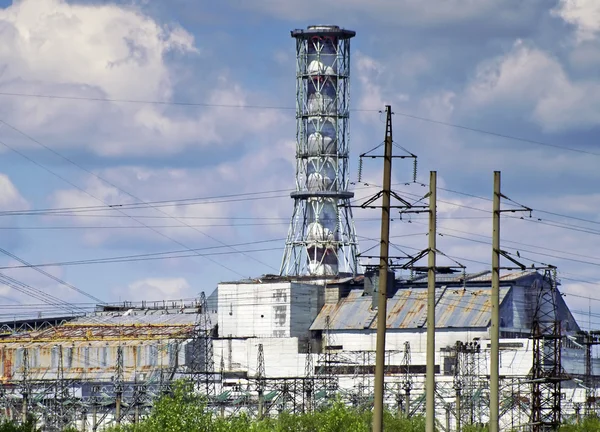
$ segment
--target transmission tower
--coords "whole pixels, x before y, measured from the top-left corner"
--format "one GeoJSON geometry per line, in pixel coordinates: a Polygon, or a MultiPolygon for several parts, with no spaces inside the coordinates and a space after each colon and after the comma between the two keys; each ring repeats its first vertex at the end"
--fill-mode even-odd
{"type": "Polygon", "coordinates": [[[410,416],[410,394],[412,389],[413,383],[412,377],[410,372],[411,358],[411,349],[409,341],[405,341],[404,346],[404,350],[402,363],[404,370],[404,377],[402,382],[402,386],[405,393],[405,414],[407,418],[410,416]]]}
{"type": "Polygon", "coordinates": [[[124,378],[123,373],[123,352],[122,347],[120,344],[117,348],[117,355],[115,367],[115,374],[114,379],[113,386],[115,397],[115,420],[117,425],[120,425],[121,419],[121,411],[122,403],[124,378]]]}
{"type": "Polygon", "coordinates": [[[55,417],[55,425],[57,430],[59,431],[63,430],[66,425],[65,407],[67,388],[64,375],[64,365],[63,346],[58,344],[58,357],[57,380],[55,389],[55,402],[56,406],[55,417]]]}
{"type": "Polygon", "coordinates": [[[214,359],[212,335],[212,326],[206,297],[204,292],[201,293],[202,326],[204,329],[204,335],[203,339],[204,347],[204,376],[206,395],[209,400],[215,396],[214,367],[214,359]]]}
{"type": "Polygon", "coordinates": [[[592,347],[595,345],[600,345],[600,338],[597,331],[589,331],[584,334],[583,343],[585,346],[586,351],[585,362],[585,414],[587,418],[594,412],[592,405],[596,403],[596,384],[593,376],[592,359],[592,347]]]}
{"type": "Polygon", "coordinates": [[[319,387],[318,389],[322,396],[328,396],[337,390],[337,378],[334,374],[334,365],[336,357],[333,351],[335,349],[333,337],[330,330],[331,324],[330,316],[328,315],[325,321],[325,340],[324,346],[318,360],[318,366],[317,371],[319,387]]]}
{"type": "Polygon", "coordinates": [[[475,424],[478,417],[481,393],[479,388],[478,373],[478,361],[480,350],[480,344],[476,341],[465,343],[459,341],[457,344],[457,364],[458,376],[456,376],[454,385],[458,396],[460,394],[459,406],[457,410],[461,426],[470,425],[475,424]]]}
{"type": "Polygon", "coordinates": [[[264,352],[263,343],[258,344],[257,362],[256,385],[258,397],[258,417],[262,418],[264,414],[264,401],[265,379],[265,373],[264,352]]]}
{"type": "Polygon", "coordinates": [[[557,312],[557,287],[556,268],[545,269],[542,281],[536,280],[531,290],[537,295],[533,317],[533,363],[531,373],[532,393],[531,423],[533,432],[557,431],[561,421],[561,382],[564,378],[561,362],[561,351],[562,343],[560,323],[557,312]]]}
{"type": "Polygon", "coordinates": [[[313,375],[314,373],[314,368],[312,352],[312,345],[309,340],[308,346],[305,365],[304,387],[305,407],[305,412],[312,412],[312,402],[314,387],[313,375]]]}
{"type": "Polygon", "coordinates": [[[22,422],[24,423],[27,421],[28,413],[30,390],[29,375],[29,352],[28,348],[23,348],[23,367],[21,387],[22,403],[22,422]]]}
{"type": "Polygon", "coordinates": [[[463,383],[461,367],[461,350],[462,342],[457,341],[455,347],[455,365],[453,383],[453,387],[455,391],[455,401],[456,423],[456,430],[459,431],[461,430],[462,418],[462,405],[461,407],[462,395],[463,383]]]}

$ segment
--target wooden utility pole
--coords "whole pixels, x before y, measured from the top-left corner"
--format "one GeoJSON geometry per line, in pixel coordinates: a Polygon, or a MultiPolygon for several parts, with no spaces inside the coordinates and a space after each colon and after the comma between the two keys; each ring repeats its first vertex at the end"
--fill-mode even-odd
{"type": "Polygon", "coordinates": [[[493,203],[493,227],[492,250],[492,277],[491,310],[491,325],[490,329],[491,349],[490,376],[490,413],[489,432],[499,432],[499,335],[500,313],[499,308],[500,302],[499,298],[500,264],[500,225],[501,175],[500,171],[494,171],[494,178],[493,203]]]}
{"type": "Polygon", "coordinates": [[[392,119],[391,106],[386,105],[386,129],[385,142],[382,199],[381,239],[380,250],[379,283],[378,301],[377,322],[376,359],[374,392],[373,432],[383,432],[384,388],[385,348],[387,308],[388,257],[389,253],[389,233],[391,200],[392,144],[392,119]]]}
{"type": "Polygon", "coordinates": [[[428,235],[429,239],[428,256],[428,284],[427,317],[427,341],[426,364],[426,432],[435,432],[435,309],[436,297],[435,293],[436,283],[436,222],[437,205],[436,203],[437,185],[437,171],[431,171],[430,176],[429,219],[429,228],[428,235]]]}

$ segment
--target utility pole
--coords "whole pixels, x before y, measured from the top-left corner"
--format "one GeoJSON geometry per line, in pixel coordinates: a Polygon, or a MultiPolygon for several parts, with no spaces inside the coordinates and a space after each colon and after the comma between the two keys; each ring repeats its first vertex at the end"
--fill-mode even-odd
{"type": "Polygon", "coordinates": [[[490,413],[489,432],[499,432],[499,334],[500,314],[499,310],[500,252],[500,210],[501,188],[501,175],[500,171],[494,171],[493,200],[493,227],[492,250],[492,277],[491,310],[491,325],[490,329],[491,347],[490,374],[490,413]]]}
{"type": "Polygon", "coordinates": [[[376,359],[374,393],[373,432],[383,432],[384,386],[385,346],[387,307],[387,294],[390,214],[391,206],[391,181],[392,159],[392,119],[391,106],[387,104],[386,109],[387,117],[384,156],[384,168],[383,177],[382,200],[381,238],[380,251],[379,282],[377,322],[376,359]]]}
{"type": "Polygon", "coordinates": [[[436,202],[437,198],[437,171],[431,171],[430,176],[429,219],[429,229],[428,234],[429,238],[428,257],[428,290],[427,313],[427,341],[426,364],[426,432],[435,432],[435,334],[436,272],[436,230],[437,206],[436,202]]]}

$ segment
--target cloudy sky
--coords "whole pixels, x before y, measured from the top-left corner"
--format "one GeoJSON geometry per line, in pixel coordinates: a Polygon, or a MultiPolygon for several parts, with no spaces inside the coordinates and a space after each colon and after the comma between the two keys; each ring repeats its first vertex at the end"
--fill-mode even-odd
{"type": "MultiPolygon", "coordinates": [[[[2,271],[14,281],[0,288],[1,314],[41,301],[16,290],[14,279],[60,299],[75,302],[94,302],[76,289],[106,301],[185,298],[212,291],[218,282],[278,272],[292,204],[289,194],[294,185],[294,43],[288,31],[312,24],[333,23],[357,31],[352,47],[351,179],[355,182],[358,154],[382,142],[385,124],[379,110],[391,103],[394,113],[394,140],[419,156],[418,182],[427,184],[430,170],[439,171],[439,249],[476,272],[490,267],[492,171],[502,170],[504,196],[536,210],[530,213],[505,213],[502,225],[503,250],[521,255],[523,264],[557,264],[566,298],[583,326],[600,327],[600,251],[600,145],[600,3],[595,0],[429,0],[320,1],[256,0],[247,1],[137,0],[121,1],[0,0],[0,188],[2,271]],[[68,265],[42,267],[46,274],[22,267],[25,263],[72,263],[68,265]],[[80,261],[115,258],[122,262],[84,263],[80,261]],[[153,202],[151,208],[139,208],[139,202],[153,202]]],[[[397,247],[412,254],[426,247],[424,216],[395,218],[391,229],[397,247]]],[[[398,161],[394,169],[395,188],[411,201],[426,193],[426,187],[412,183],[412,164],[398,161]]],[[[355,213],[362,251],[373,246],[379,229],[376,210],[355,213]]],[[[377,161],[367,161],[355,194],[361,198],[375,191],[381,175],[377,161]]],[[[505,201],[505,208],[517,208],[517,204],[505,201]]]]}

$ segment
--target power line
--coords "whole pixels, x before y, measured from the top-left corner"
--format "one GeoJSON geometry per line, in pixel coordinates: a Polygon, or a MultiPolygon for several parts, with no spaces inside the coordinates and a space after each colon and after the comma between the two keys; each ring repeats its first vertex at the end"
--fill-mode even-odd
{"type": "MultiPolygon", "coordinates": [[[[600,261],[600,258],[592,257],[589,255],[573,253],[574,252],[567,252],[555,249],[543,247],[538,245],[529,244],[506,239],[502,239],[502,243],[507,243],[540,249],[548,251],[561,253],[582,258],[591,258],[600,261]]],[[[489,240],[492,237],[457,229],[440,226],[440,229],[451,231],[474,236],[484,238],[489,240]]],[[[527,250],[520,248],[519,251],[522,251],[551,257],[561,259],[565,259],[577,262],[585,262],[557,256],[527,250]]],[[[439,233],[445,236],[488,244],[492,244],[489,243],[445,233],[439,233]]],[[[414,224],[426,226],[428,224],[417,222],[414,224]]],[[[517,250],[517,248],[507,247],[509,249],[517,250]]]]}
{"type": "Polygon", "coordinates": [[[69,283],[45,271],[21,258],[10,252],[0,247],[0,252],[16,260],[38,272],[66,287],[99,303],[104,303],[103,301],[81,289],[80,289],[69,283]]]}
{"type": "MultiPolygon", "coordinates": [[[[264,105],[220,104],[201,102],[166,101],[106,98],[36,94],[31,94],[11,92],[0,92],[0,96],[15,97],[24,97],[46,99],[55,99],[85,101],[138,104],[197,107],[216,108],[248,109],[279,110],[292,111],[296,109],[295,107],[286,106],[264,105]]],[[[429,123],[468,131],[487,135],[508,140],[522,142],[589,155],[600,156],[600,154],[590,151],[572,147],[548,143],[541,141],[511,135],[453,123],[433,119],[402,112],[395,111],[394,114],[400,116],[429,123]]],[[[370,109],[350,109],[350,111],[357,112],[380,112],[380,110],[370,109]]]]}
{"type": "MultiPolygon", "coordinates": [[[[27,209],[0,211],[0,216],[4,215],[11,216],[37,215],[70,216],[74,213],[111,210],[148,209],[159,207],[167,207],[174,204],[178,206],[237,202],[262,199],[280,198],[284,197],[289,198],[294,189],[278,189],[276,190],[248,192],[235,194],[216,195],[212,196],[175,199],[126,203],[107,204],[95,206],[81,206],[35,209],[27,209]],[[264,197],[255,197],[259,195],[274,194],[278,194],[264,197]],[[227,198],[238,198],[241,197],[250,197],[252,198],[234,199],[227,198]],[[286,192],[286,194],[280,194],[282,192],[286,192]],[[194,201],[204,201],[198,203],[194,201]]],[[[353,190],[360,190],[372,188],[371,186],[353,188],[353,190]]],[[[175,216],[163,216],[163,218],[168,218],[173,219],[175,216]]],[[[288,220],[290,218],[275,218],[288,220]]],[[[254,219],[252,218],[242,218],[245,219],[254,219]]],[[[137,214],[136,217],[142,217],[137,214]]],[[[70,184],[74,187],[78,187],[77,186],[70,184]]],[[[97,215],[100,217],[105,215],[97,215]]]]}
{"type": "MultiPolygon", "coordinates": [[[[73,100],[82,101],[121,103],[156,105],[181,106],[217,108],[257,109],[268,110],[295,110],[295,107],[259,105],[222,104],[199,102],[166,101],[130,99],[106,98],[71,96],[33,94],[0,92],[0,96],[25,97],[45,99],[73,100]]],[[[371,111],[379,111],[377,110],[368,110],[371,111]]]]}
{"type": "MultiPolygon", "coordinates": [[[[520,252],[532,253],[536,255],[546,256],[557,259],[565,260],[582,264],[591,265],[600,267],[600,263],[598,263],[571,258],[537,252],[529,250],[523,249],[518,249],[520,255],[519,258],[525,259],[531,261],[538,262],[520,254],[520,252]]],[[[441,235],[474,242],[488,245],[492,245],[490,242],[453,235],[454,234],[442,233],[440,232],[441,235]]],[[[509,249],[517,250],[517,248],[511,247],[506,247],[509,249]]],[[[600,260],[600,258],[591,258],[600,260]]]]}
{"type": "Polygon", "coordinates": [[[154,201],[117,204],[108,204],[100,206],[88,206],[70,207],[24,210],[15,210],[1,211],[0,216],[47,215],[61,215],[65,214],[69,215],[80,212],[88,212],[112,210],[121,210],[142,209],[162,207],[168,207],[176,204],[178,206],[210,204],[221,203],[238,202],[252,200],[267,199],[285,197],[289,197],[289,195],[277,195],[262,197],[255,196],[279,192],[291,192],[285,188],[281,190],[256,192],[215,196],[154,201]],[[235,199],[224,199],[234,197],[246,197],[251,196],[253,198],[235,199]],[[203,201],[201,202],[191,202],[193,201],[203,201]]]}
{"type": "MultiPolygon", "coordinates": [[[[567,215],[537,208],[532,208],[530,209],[535,212],[543,213],[551,215],[568,219],[571,219],[588,223],[600,225],[600,221],[583,218],[570,215],[567,215]]],[[[478,199],[488,201],[492,201],[492,199],[472,194],[454,190],[450,189],[440,188],[439,189],[449,192],[478,199]]],[[[517,204],[522,206],[520,203],[515,203],[517,204]]],[[[513,202],[515,201],[509,200],[513,202]]]]}
{"type": "MultiPolygon", "coordinates": [[[[16,149],[10,146],[1,140],[0,144],[31,162],[60,179],[64,181],[82,192],[108,206],[109,204],[82,188],[76,185],[48,168],[44,165],[38,162],[16,149]]],[[[9,125],[7,123],[0,119],[0,123],[5,124],[22,134],[33,142],[45,148],[79,167],[79,166],[72,161],[21,131],[20,130],[9,125]]],[[[245,276],[235,270],[209,257],[204,257],[204,258],[225,269],[242,277],[245,276]]],[[[163,237],[180,245],[187,248],[187,246],[181,242],[153,228],[148,228],[163,237]]],[[[118,208],[117,210],[121,213],[127,216],[136,222],[144,226],[145,224],[133,216],[129,215],[118,208]]],[[[83,170],[91,174],[100,179],[100,177],[88,170],[80,167],[83,170]]],[[[141,200],[130,194],[127,194],[139,201],[141,200]]],[[[115,189],[121,190],[114,185],[115,189]]],[[[216,242],[223,243],[219,241],[215,239],[216,242]]],[[[205,235],[210,238],[207,234],[203,233],[205,235]]],[[[109,181],[107,184],[111,184],[109,181]]],[[[168,216],[172,216],[165,213],[168,216]]]]}
{"type": "MultiPolygon", "coordinates": [[[[6,266],[0,267],[0,270],[36,267],[57,267],[96,264],[119,263],[170,259],[183,258],[198,256],[210,256],[231,255],[237,253],[251,253],[277,250],[281,250],[281,247],[273,248],[253,249],[236,252],[231,251],[221,252],[212,252],[209,254],[203,254],[198,252],[219,248],[223,248],[226,246],[217,246],[200,249],[195,249],[191,251],[185,250],[180,251],[162,252],[121,256],[82,260],[67,261],[59,262],[43,263],[32,265],[23,264],[23,265],[6,266]]],[[[267,241],[258,241],[238,244],[237,246],[273,242],[273,240],[267,241]]],[[[281,242],[281,239],[276,240],[281,242]]]]}

